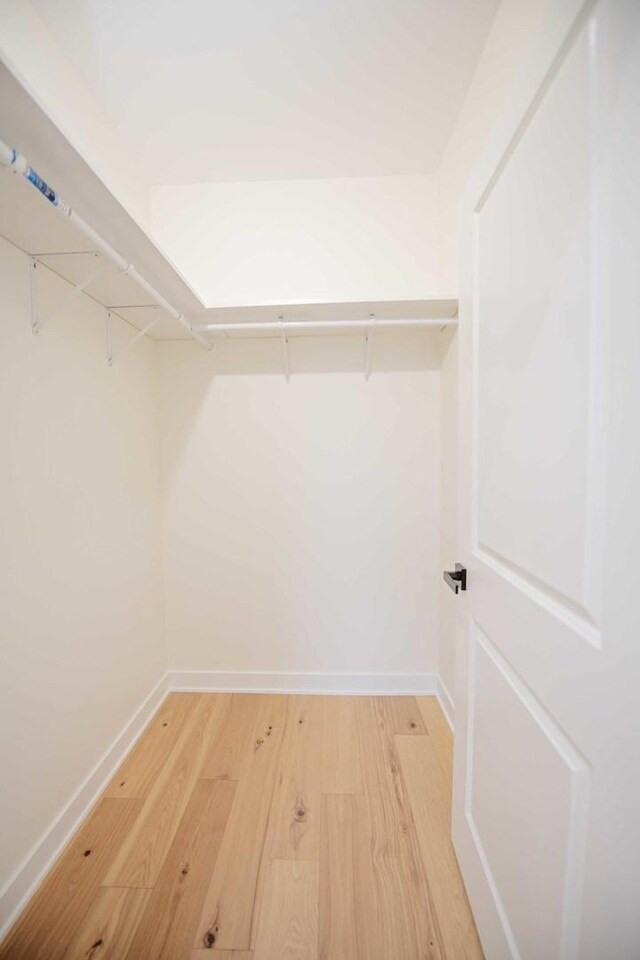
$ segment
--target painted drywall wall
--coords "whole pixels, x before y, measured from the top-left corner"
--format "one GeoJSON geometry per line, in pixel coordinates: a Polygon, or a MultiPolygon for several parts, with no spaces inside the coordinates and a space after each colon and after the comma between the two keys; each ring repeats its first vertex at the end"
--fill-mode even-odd
{"type": "Polygon", "coordinates": [[[101,0],[31,0],[66,54],[128,140],[130,149],[158,183],[197,183],[213,181],[294,179],[434,173],[479,56],[499,0],[423,0],[417,3],[391,3],[387,0],[333,0],[292,5],[291,0],[217,2],[198,0],[150,5],[144,2],[106,3],[101,0]]]}
{"type": "Polygon", "coordinates": [[[364,381],[362,337],[302,338],[291,341],[291,382],[282,375],[282,352],[279,340],[229,341],[210,356],[180,342],[158,344],[158,360],[164,514],[165,615],[170,668],[187,670],[352,673],[431,673],[435,671],[439,600],[440,334],[400,339],[376,337],[373,376],[364,381]]]}
{"type": "Polygon", "coordinates": [[[340,179],[192,184],[154,187],[151,192],[151,228],[154,238],[209,307],[218,306],[411,299],[437,294],[440,290],[437,212],[434,177],[395,176],[340,179]]]}
{"type": "Polygon", "coordinates": [[[440,279],[443,289],[458,290],[458,213],[461,196],[494,126],[509,97],[544,19],[544,13],[551,0],[502,0],[439,167],[436,187],[439,211],[440,279]]]}
{"type": "MultiPolygon", "coordinates": [[[[0,605],[0,766],[3,772],[0,813],[0,888],[12,875],[164,673],[167,664],[162,637],[158,460],[152,343],[142,343],[120,364],[116,356],[132,329],[113,319],[115,365],[106,364],[104,310],[85,296],[49,321],[37,337],[30,332],[29,259],[10,243],[0,239],[0,451],[0,502],[3,506],[0,533],[1,600],[0,605]]],[[[52,308],[70,288],[44,268],[38,271],[42,311],[52,308]]]]}
{"type": "Polygon", "coordinates": [[[156,186],[151,193],[151,229],[155,238],[209,306],[268,303],[416,298],[435,293],[457,291],[457,248],[459,204],[464,188],[518,77],[543,21],[550,0],[502,0],[435,177],[404,176],[368,178],[173,185],[156,186]]]}
{"type": "MultiPolygon", "coordinates": [[[[454,570],[454,563],[461,560],[458,549],[458,416],[459,412],[458,395],[458,334],[456,329],[452,328],[443,335],[445,340],[440,378],[440,428],[441,432],[440,507],[440,537],[441,569],[454,570]]],[[[440,628],[437,659],[438,674],[450,701],[454,704],[455,686],[455,651],[458,605],[454,594],[441,580],[439,593],[440,605],[440,628]]]]}
{"type": "MultiPolygon", "coordinates": [[[[138,223],[146,230],[149,218],[149,198],[146,183],[112,122],[61,49],[48,27],[28,0],[3,0],[0,4],[0,57],[22,84],[42,107],[78,152],[138,223]]],[[[25,150],[21,144],[10,144],[18,150],[25,150]]]]}

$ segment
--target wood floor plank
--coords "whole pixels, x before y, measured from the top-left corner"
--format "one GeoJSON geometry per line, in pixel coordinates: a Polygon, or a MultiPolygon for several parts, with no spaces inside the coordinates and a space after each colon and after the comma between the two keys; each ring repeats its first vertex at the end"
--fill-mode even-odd
{"type": "Polygon", "coordinates": [[[129,960],[179,960],[188,955],[192,946],[205,897],[232,806],[237,784],[233,781],[215,780],[198,780],[147,906],[128,953],[129,960]]]}
{"type": "Polygon", "coordinates": [[[440,764],[445,774],[450,792],[452,788],[453,762],[453,735],[438,700],[435,696],[417,698],[420,710],[440,764]]]}
{"type": "Polygon", "coordinates": [[[451,735],[436,698],[300,697],[192,693],[170,702],[166,729],[161,716],[122,767],[123,788],[115,777],[109,788],[145,796],[102,798],[0,948],[0,960],[153,960],[203,959],[212,949],[219,960],[274,960],[312,957],[327,960],[477,960],[482,956],[449,836],[451,799],[451,735]]]}
{"type": "Polygon", "coordinates": [[[318,911],[319,867],[317,861],[302,861],[272,860],[269,864],[269,871],[265,894],[257,920],[255,944],[253,960],[318,960],[318,911]]]}
{"type": "Polygon", "coordinates": [[[353,795],[324,795],[322,803],[322,813],[319,906],[319,960],[358,960],[358,929],[356,913],[355,865],[355,807],[353,795]]]}
{"type": "Polygon", "coordinates": [[[64,954],[62,960],[121,960],[126,955],[151,893],[147,889],[107,888],[102,887],[98,892],[89,910],[64,954]]]}
{"type": "Polygon", "coordinates": [[[202,912],[194,947],[213,946],[217,949],[251,950],[251,933],[258,890],[258,879],[266,841],[266,829],[272,800],[287,712],[285,696],[264,696],[259,698],[258,709],[252,735],[252,748],[250,756],[243,768],[243,775],[237,786],[235,800],[218,858],[216,862],[202,912]]]}
{"type": "Polygon", "coordinates": [[[225,700],[215,695],[200,695],[193,712],[185,723],[181,734],[169,755],[164,767],[143,804],[137,823],[111,865],[104,883],[107,886],[151,887],[155,885],[196,781],[199,776],[206,751],[216,724],[219,711],[225,707],[225,700]]]}
{"type": "Polygon", "coordinates": [[[198,702],[198,695],[190,694],[171,693],[167,698],[143,735],[117,772],[106,791],[104,796],[117,798],[124,797],[145,798],[165,763],[168,755],[182,731],[183,726],[198,702]]]}
{"type": "MultiPolygon", "coordinates": [[[[371,845],[376,830],[371,820],[371,808],[366,795],[325,796],[321,860],[319,914],[319,960],[386,960],[390,957],[406,960],[440,955],[427,943],[421,943],[413,911],[417,905],[406,886],[406,870],[401,860],[391,857],[373,857],[371,845]]],[[[417,904],[418,909],[423,910],[423,904],[417,904]]]]}
{"type": "Polygon", "coordinates": [[[358,724],[358,734],[360,741],[364,790],[370,804],[372,822],[375,829],[373,854],[378,858],[387,857],[401,858],[411,840],[411,813],[403,783],[393,735],[390,730],[385,716],[384,697],[360,697],[357,702],[358,724]]]}
{"type": "Polygon", "coordinates": [[[396,743],[415,823],[422,859],[429,881],[447,956],[468,960],[480,960],[483,956],[450,836],[450,823],[451,811],[449,786],[430,736],[417,738],[398,735],[396,743]]]}
{"type": "Polygon", "coordinates": [[[317,696],[288,696],[287,701],[287,714],[274,791],[267,829],[267,840],[264,859],[317,859],[319,855],[320,831],[320,772],[318,760],[320,752],[322,731],[322,703],[317,696]]]}
{"type": "Polygon", "coordinates": [[[358,929],[366,945],[363,955],[382,959],[391,956],[400,960],[418,957],[422,960],[441,960],[445,955],[430,889],[422,866],[418,842],[393,737],[386,722],[381,698],[360,698],[358,713],[365,793],[356,800],[357,894],[358,929]]]}
{"type": "Polygon", "coordinates": [[[423,735],[427,733],[427,729],[415,697],[411,696],[387,696],[380,699],[380,707],[392,734],[423,735]]]}
{"type": "Polygon", "coordinates": [[[353,797],[355,814],[354,857],[355,870],[354,874],[356,925],[358,948],[358,960],[387,960],[392,957],[396,960],[445,960],[445,953],[429,890],[419,865],[410,851],[402,856],[375,855],[377,828],[375,821],[375,806],[370,803],[365,794],[353,797]]]}
{"type": "Polygon", "coordinates": [[[28,906],[0,949],[0,960],[49,960],[62,954],[85,917],[105,875],[112,858],[118,851],[133,827],[142,805],[141,800],[108,798],[100,801],[71,842],[28,906]]]}
{"type": "MultiPolygon", "coordinates": [[[[223,950],[221,951],[215,951],[214,960],[253,960],[253,951],[231,951],[223,950]]],[[[205,948],[193,949],[189,956],[189,960],[207,960],[207,957],[211,958],[211,953],[205,948]]]]}
{"type": "Polygon", "coordinates": [[[324,794],[354,794],[361,793],[363,788],[361,768],[360,749],[356,711],[356,697],[340,696],[322,697],[323,719],[321,773],[321,789],[324,794]]]}
{"type": "Polygon", "coordinates": [[[244,766],[253,751],[253,733],[262,696],[245,694],[231,694],[228,710],[222,718],[204,762],[201,777],[236,780],[241,779],[244,766]]]}

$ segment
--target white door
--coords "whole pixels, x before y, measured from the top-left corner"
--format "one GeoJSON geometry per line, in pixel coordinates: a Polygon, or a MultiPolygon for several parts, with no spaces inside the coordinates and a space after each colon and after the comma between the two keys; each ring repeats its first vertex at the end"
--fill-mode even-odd
{"type": "Polygon", "coordinates": [[[552,0],[546,33],[465,197],[462,216],[461,347],[462,527],[466,532],[460,558],[468,568],[468,592],[459,594],[453,839],[488,960],[639,960],[640,948],[640,0],[552,0]]]}

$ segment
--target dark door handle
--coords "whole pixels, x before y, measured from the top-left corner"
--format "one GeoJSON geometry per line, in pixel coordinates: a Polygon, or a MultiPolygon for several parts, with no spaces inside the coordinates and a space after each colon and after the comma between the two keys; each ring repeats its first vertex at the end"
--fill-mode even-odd
{"type": "Polygon", "coordinates": [[[459,591],[466,591],[466,585],[467,573],[466,569],[462,564],[456,563],[454,571],[443,571],[443,578],[456,595],[459,591]]]}

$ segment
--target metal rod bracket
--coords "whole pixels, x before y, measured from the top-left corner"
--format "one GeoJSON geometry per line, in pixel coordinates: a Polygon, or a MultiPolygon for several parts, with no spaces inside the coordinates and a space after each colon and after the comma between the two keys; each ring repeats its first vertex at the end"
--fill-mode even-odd
{"type": "Polygon", "coordinates": [[[38,292],[37,269],[37,261],[33,256],[29,256],[29,279],[30,301],[30,319],[32,334],[37,335],[39,331],[37,322],[38,314],[38,292]]]}
{"type": "Polygon", "coordinates": [[[365,334],[365,363],[364,370],[365,380],[369,381],[371,374],[372,352],[372,345],[375,319],[374,314],[370,315],[371,326],[366,329],[365,334]]]}
{"type": "Polygon", "coordinates": [[[281,330],[281,339],[283,351],[284,372],[286,381],[290,382],[290,367],[288,345],[288,337],[284,330],[284,321],[282,315],[278,319],[278,323],[281,330]]]}

